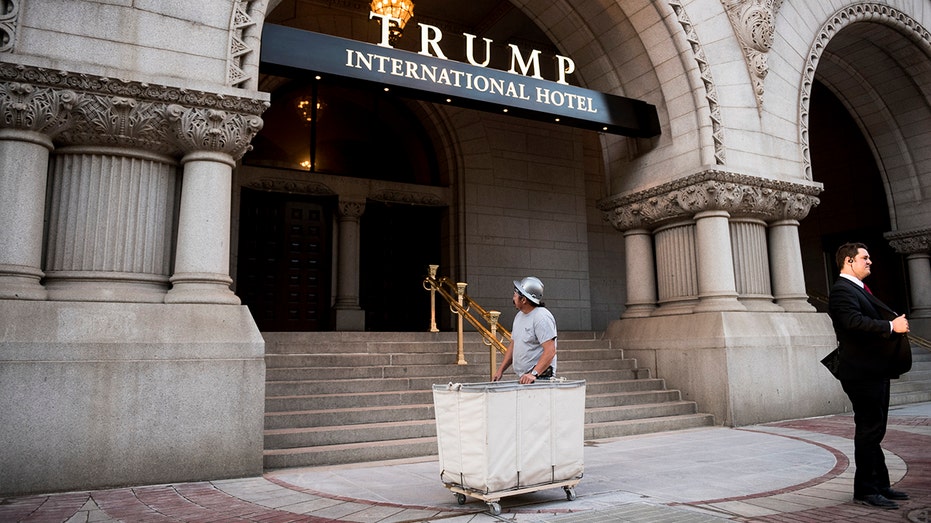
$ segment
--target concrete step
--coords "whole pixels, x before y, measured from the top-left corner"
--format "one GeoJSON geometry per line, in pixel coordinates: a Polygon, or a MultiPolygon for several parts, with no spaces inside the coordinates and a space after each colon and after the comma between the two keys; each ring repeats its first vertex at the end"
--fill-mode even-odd
{"type": "MultiPolygon", "coordinates": [[[[265,460],[266,468],[325,465],[434,455],[436,451],[432,390],[433,384],[485,382],[489,380],[489,350],[474,333],[467,335],[464,350],[468,365],[457,365],[455,333],[264,333],[267,342],[265,460]]],[[[711,415],[698,414],[695,403],[682,400],[679,391],[666,390],[664,380],[652,378],[648,370],[637,368],[636,361],[626,358],[598,333],[560,333],[558,375],[567,379],[586,379],[586,438],[614,437],[663,430],[678,430],[713,424],[711,415]]]]}

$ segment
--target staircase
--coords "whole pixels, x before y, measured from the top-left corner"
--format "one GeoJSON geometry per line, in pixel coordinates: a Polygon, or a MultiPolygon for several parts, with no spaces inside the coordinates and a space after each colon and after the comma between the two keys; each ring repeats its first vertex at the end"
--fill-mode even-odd
{"type": "MultiPolygon", "coordinates": [[[[457,365],[455,333],[369,333],[329,332],[325,333],[262,333],[266,341],[266,397],[264,465],[266,469],[343,464],[435,455],[437,451],[432,390],[433,384],[485,382],[489,380],[489,352],[476,333],[466,334],[465,355],[469,365],[457,365]]],[[[625,358],[595,333],[560,333],[558,377],[586,380],[585,439],[597,439],[713,425],[712,415],[697,413],[697,404],[681,400],[679,391],[665,389],[663,380],[649,377],[649,369],[638,369],[635,360],[625,358]]]]}
{"type": "Polygon", "coordinates": [[[902,405],[921,402],[931,401],[931,345],[927,340],[917,337],[910,337],[912,348],[912,369],[898,379],[891,382],[890,391],[890,405],[902,405]]]}

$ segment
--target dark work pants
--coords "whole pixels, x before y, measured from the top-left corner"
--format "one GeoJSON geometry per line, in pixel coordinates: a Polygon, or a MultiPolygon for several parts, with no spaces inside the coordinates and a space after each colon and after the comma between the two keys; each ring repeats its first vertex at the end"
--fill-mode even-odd
{"type": "Polygon", "coordinates": [[[888,416],[890,393],[890,380],[841,380],[842,387],[850,400],[854,411],[855,429],[854,443],[855,447],[855,460],[854,497],[861,497],[879,493],[890,486],[890,482],[881,443],[886,431],[888,416]]]}

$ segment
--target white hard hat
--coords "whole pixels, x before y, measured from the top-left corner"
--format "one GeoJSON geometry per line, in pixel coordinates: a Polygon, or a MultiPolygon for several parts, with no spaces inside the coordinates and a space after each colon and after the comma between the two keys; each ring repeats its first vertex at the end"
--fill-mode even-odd
{"type": "Polygon", "coordinates": [[[543,296],[543,284],[537,277],[530,276],[518,281],[513,281],[515,290],[532,302],[537,305],[541,305],[543,296]]]}

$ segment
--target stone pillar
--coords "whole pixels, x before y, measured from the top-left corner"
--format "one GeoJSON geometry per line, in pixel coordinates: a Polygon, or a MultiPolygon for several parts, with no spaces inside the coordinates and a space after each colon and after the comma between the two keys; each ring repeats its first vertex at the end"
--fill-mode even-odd
{"type": "Polygon", "coordinates": [[[659,308],[653,315],[679,314],[692,312],[697,302],[699,288],[698,283],[695,238],[695,224],[689,220],[658,228],[655,233],[656,249],[656,272],[659,308]]]}
{"type": "Polygon", "coordinates": [[[739,300],[748,310],[777,312],[783,310],[773,303],[766,236],[766,221],[754,218],[735,218],[730,220],[731,243],[736,286],[739,300]]]}
{"type": "Polygon", "coordinates": [[[334,307],[336,319],[336,331],[365,331],[365,317],[359,301],[360,235],[360,220],[365,208],[365,202],[358,200],[339,200],[339,226],[337,272],[337,294],[334,307]]]}
{"type": "Polygon", "coordinates": [[[647,229],[633,229],[624,232],[627,293],[626,309],[622,315],[623,318],[649,316],[656,308],[657,296],[652,234],[647,229]]]}
{"type": "Polygon", "coordinates": [[[695,311],[737,311],[746,309],[737,299],[737,294],[730,238],[729,213],[721,210],[701,211],[695,215],[698,276],[699,303],[696,307],[695,311]]]}
{"type": "Polygon", "coordinates": [[[175,161],[169,156],[123,148],[100,146],[67,146],[54,152],[51,174],[51,192],[46,261],[46,283],[50,300],[162,303],[168,287],[175,193],[175,161]]]}
{"type": "Polygon", "coordinates": [[[912,331],[917,332],[916,327],[920,329],[921,335],[926,336],[931,335],[931,290],[931,247],[931,228],[913,231],[899,231],[888,233],[884,235],[891,245],[897,252],[906,256],[909,279],[910,305],[909,318],[922,321],[911,323],[912,331]]]}
{"type": "Polygon", "coordinates": [[[769,224],[769,257],[772,276],[773,294],[777,305],[788,312],[811,312],[816,310],[809,302],[805,287],[800,244],[798,234],[799,220],[791,219],[777,220],[769,224]]]}
{"type": "Polygon", "coordinates": [[[53,148],[52,137],[70,124],[70,110],[78,97],[73,91],[52,89],[14,82],[1,82],[0,87],[0,299],[45,300],[48,294],[40,282],[44,275],[42,269],[42,246],[49,153],[53,148]]]}
{"type": "Polygon", "coordinates": [[[179,144],[187,152],[182,159],[183,176],[174,272],[170,279],[172,288],[165,297],[165,303],[208,303],[238,305],[241,300],[229,289],[233,279],[229,276],[231,192],[232,170],[236,161],[249,150],[251,138],[262,128],[262,121],[259,117],[211,109],[193,108],[172,105],[167,107],[167,115],[179,144]]]}

